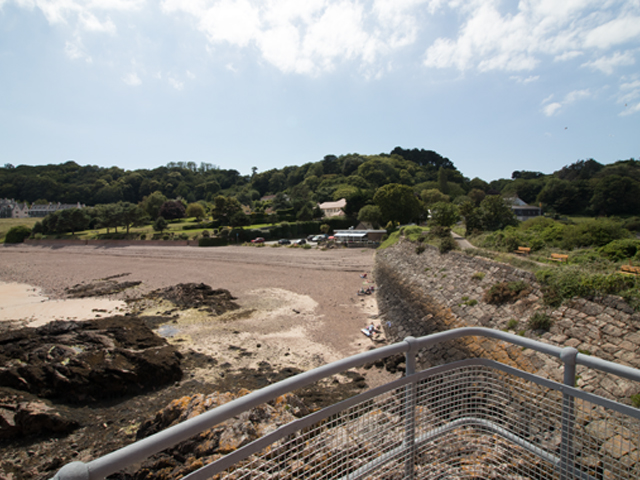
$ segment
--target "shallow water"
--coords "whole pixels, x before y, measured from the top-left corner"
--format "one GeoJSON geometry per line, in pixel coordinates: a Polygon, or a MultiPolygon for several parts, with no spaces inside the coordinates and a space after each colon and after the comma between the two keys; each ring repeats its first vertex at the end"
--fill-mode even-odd
{"type": "Polygon", "coordinates": [[[41,326],[53,320],[85,320],[121,314],[127,311],[127,306],[125,302],[98,298],[52,300],[42,294],[41,289],[25,284],[0,282],[0,321],[18,320],[23,322],[25,326],[34,327],[41,326]]]}

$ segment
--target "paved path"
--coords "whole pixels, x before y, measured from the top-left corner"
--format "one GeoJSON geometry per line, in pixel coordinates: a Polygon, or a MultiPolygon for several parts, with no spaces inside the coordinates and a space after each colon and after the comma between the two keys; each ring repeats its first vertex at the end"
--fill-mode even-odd
{"type": "Polygon", "coordinates": [[[452,231],[451,233],[458,246],[463,250],[466,249],[470,249],[475,248],[472,244],[463,237],[456,233],[452,231]]]}

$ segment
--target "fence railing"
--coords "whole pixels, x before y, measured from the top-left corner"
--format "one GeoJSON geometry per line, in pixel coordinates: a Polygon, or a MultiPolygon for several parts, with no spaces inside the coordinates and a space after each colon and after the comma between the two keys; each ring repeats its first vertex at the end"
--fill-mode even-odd
{"type": "Polygon", "coordinates": [[[63,467],[54,478],[60,480],[98,480],[140,463],[151,456],[283,395],[347,370],[402,353],[406,355],[406,376],[369,390],[289,423],[247,445],[209,463],[183,477],[192,480],[209,478],[260,479],[312,478],[319,479],[401,478],[439,478],[588,479],[640,479],[640,410],[574,388],[577,364],[640,383],[640,371],[580,353],[574,348],[562,348],[500,331],[476,327],[456,329],[417,339],[410,337],[399,343],[379,348],[308,371],[251,393],[88,463],[73,462],[63,467]],[[564,372],[563,384],[487,359],[472,358],[416,372],[416,354],[421,349],[467,336],[490,337],[561,359],[564,372]]]}

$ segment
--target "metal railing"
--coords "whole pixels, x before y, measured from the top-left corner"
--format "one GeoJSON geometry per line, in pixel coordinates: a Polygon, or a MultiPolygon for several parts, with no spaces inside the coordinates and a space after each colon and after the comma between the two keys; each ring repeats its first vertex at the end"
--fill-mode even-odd
{"type": "Polygon", "coordinates": [[[457,478],[464,479],[640,479],[640,410],[574,388],[577,364],[639,382],[640,371],[580,353],[574,348],[562,348],[500,331],[476,327],[456,329],[383,347],[314,369],[253,392],[88,463],[73,462],[63,467],[53,478],[59,480],[98,480],[137,464],[153,455],[285,394],[344,371],[402,353],[406,354],[406,376],[293,421],[224,456],[220,457],[183,477],[190,480],[211,478],[242,479],[285,479],[289,478],[338,479],[380,478],[427,479],[457,478]],[[467,336],[490,337],[561,359],[564,370],[563,384],[488,359],[472,358],[416,372],[416,353],[421,349],[467,336]]]}

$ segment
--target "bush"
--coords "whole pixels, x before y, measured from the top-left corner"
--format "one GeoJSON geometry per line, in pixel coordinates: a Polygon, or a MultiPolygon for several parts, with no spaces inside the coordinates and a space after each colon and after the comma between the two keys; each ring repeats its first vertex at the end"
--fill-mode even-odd
{"type": "Polygon", "coordinates": [[[23,243],[25,239],[31,235],[31,229],[23,225],[19,225],[10,228],[5,237],[5,243],[10,244],[23,243]]]}
{"type": "Polygon", "coordinates": [[[640,394],[636,394],[631,396],[631,402],[634,407],[640,409],[640,394]]]}
{"type": "Polygon", "coordinates": [[[420,255],[420,254],[424,252],[426,247],[422,244],[420,244],[416,246],[416,254],[420,255]]]}
{"type": "Polygon", "coordinates": [[[511,318],[508,322],[506,326],[506,329],[509,330],[515,330],[518,324],[518,320],[511,318]]]}
{"type": "Polygon", "coordinates": [[[484,279],[485,275],[485,273],[483,272],[476,272],[472,275],[471,279],[473,280],[480,281],[484,279]]]}
{"type": "Polygon", "coordinates": [[[640,251],[640,240],[628,239],[622,239],[618,240],[615,240],[598,249],[598,253],[614,261],[619,261],[632,258],[640,251]]]}
{"type": "Polygon", "coordinates": [[[528,325],[530,329],[534,330],[538,330],[549,331],[552,324],[552,320],[550,316],[545,313],[541,312],[536,312],[528,319],[528,325]]]}
{"type": "Polygon", "coordinates": [[[226,238],[215,237],[212,237],[208,238],[200,238],[197,244],[201,247],[224,246],[228,245],[228,242],[226,238]]]}
{"type": "Polygon", "coordinates": [[[457,248],[457,245],[454,239],[449,235],[448,237],[445,237],[440,240],[439,248],[439,252],[442,254],[446,253],[457,248]]]}
{"type": "Polygon", "coordinates": [[[485,293],[483,299],[487,303],[499,305],[506,303],[515,301],[529,294],[531,287],[523,281],[517,281],[515,282],[503,282],[497,283],[490,287],[485,293]]]}

